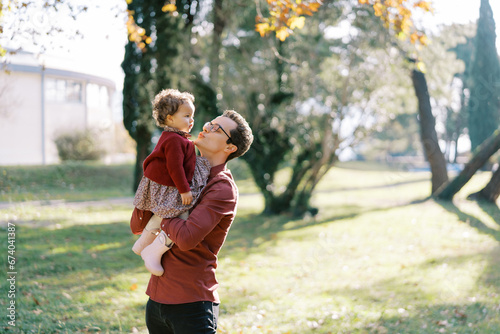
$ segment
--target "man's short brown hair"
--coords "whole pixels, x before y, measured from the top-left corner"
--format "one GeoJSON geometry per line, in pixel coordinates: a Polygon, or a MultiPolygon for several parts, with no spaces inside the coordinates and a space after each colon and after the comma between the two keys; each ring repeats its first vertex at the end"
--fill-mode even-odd
{"type": "Polygon", "coordinates": [[[252,131],[250,127],[247,122],[240,114],[233,110],[226,110],[222,116],[227,117],[237,123],[237,127],[230,131],[231,140],[228,139],[228,143],[231,143],[237,147],[237,150],[229,155],[227,161],[241,156],[247,152],[251,145],[253,141],[253,136],[252,131]]]}
{"type": "Polygon", "coordinates": [[[165,127],[168,114],[169,115],[174,115],[177,111],[180,106],[185,103],[190,102],[194,103],[194,96],[187,92],[181,92],[176,89],[164,89],[156,95],[152,103],[153,107],[153,117],[159,127],[165,127]]]}

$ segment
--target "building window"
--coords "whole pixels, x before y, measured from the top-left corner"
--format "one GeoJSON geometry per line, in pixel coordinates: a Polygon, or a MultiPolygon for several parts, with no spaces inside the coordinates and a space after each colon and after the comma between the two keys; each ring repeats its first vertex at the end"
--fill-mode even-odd
{"type": "Polygon", "coordinates": [[[96,84],[88,83],[86,89],[87,105],[90,107],[94,107],[105,108],[109,106],[109,100],[108,89],[104,86],[100,86],[96,84]]]}
{"type": "Polygon", "coordinates": [[[71,102],[82,103],[82,84],[79,82],[71,80],[58,79],[48,78],[45,83],[46,87],[45,91],[47,100],[54,102],[71,102]]]}

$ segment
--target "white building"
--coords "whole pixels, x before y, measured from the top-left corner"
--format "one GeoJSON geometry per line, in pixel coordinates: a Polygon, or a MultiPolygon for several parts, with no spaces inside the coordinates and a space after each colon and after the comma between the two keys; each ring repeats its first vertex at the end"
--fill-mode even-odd
{"type": "Polygon", "coordinates": [[[54,141],[59,135],[76,131],[92,130],[99,138],[102,148],[109,151],[114,141],[113,105],[112,100],[115,96],[115,83],[111,80],[101,77],[80,72],[76,69],[69,70],[60,64],[37,58],[32,54],[21,51],[0,63],[0,165],[37,165],[59,163],[59,157],[54,141]]]}

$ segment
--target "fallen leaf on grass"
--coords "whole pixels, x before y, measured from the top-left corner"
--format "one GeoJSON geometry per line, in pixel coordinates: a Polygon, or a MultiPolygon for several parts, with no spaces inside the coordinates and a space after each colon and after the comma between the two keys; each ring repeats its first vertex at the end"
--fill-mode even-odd
{"type": "Polygon", "coordinates": [[[99,332],[101,331],[101,328],[96,326],[88,326],[86,327],[85,327],[83,331],[85,332],[83,333],[99,332]]]}
{"type": "Polygon", "coordinates": [[[454,316],[459,319],[466,319],[467,317],[467,315],[466,314],[455,309],[454,312],[454,316]]]}
{"type": "Polygon", "coordinates": [[[437,321],[437,325],[440,326],[448,326],[449,324],[447,320],[440,320],[442,321],[437,321]]]}
{"type": "Polygon", "coordinates": [[[135,291],[138,287],[138,285],[134,283],[134,285],[133,283],[130,287],[130,290],[135,291]]]}

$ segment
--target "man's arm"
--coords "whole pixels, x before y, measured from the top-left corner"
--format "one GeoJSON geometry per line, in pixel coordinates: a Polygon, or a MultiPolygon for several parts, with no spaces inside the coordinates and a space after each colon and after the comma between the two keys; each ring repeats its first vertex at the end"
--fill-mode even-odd
{"type": "Polygon", "coordinates": [[[222,180],[210,186],[189,216],[187,220],[177,218],[163,219],[161,227],[172,241],[183,251],[189,250],[197,246],[214,228],[224,216],[234,214],[236,207],[237,195],[228,180],[222,180]]]}

